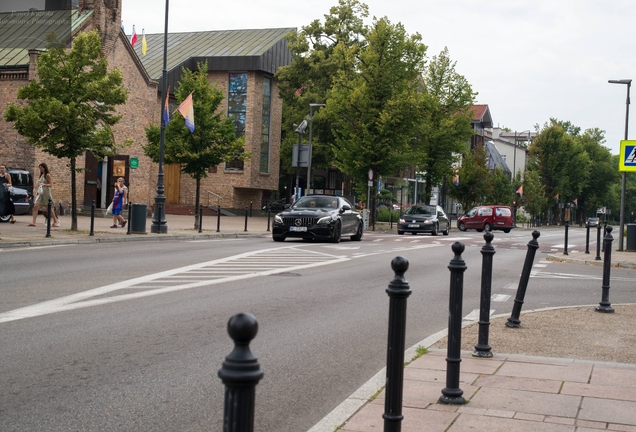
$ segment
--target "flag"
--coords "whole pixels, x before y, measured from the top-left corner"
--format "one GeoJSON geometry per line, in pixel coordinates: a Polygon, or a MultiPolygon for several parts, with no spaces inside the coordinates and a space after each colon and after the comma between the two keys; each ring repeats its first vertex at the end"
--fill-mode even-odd
{"type": "Polygon", "coordinates": [[[147,47],[147,43],[145,35],[145,31],[146,30],[142,29],[142,55],[146,55],[147,47]]]}
{"type": "Polygon", "coordinates": [[[523,198],[523,186],[520,186],[518,190],[515,192],[520,195],[521,198],[523,198]]]}
{"type": "Polygon", "coordinates": [[[133,48],[138,39],[135,28],[134,24],[133,26],[133,29],[131,37],[130,42],[133,48]]]}
{"type": "Polygon", "coordinates": [[[177,109],[182,115],[185,119],[185,124],[189,129],[192,134],[195,128],[194,123],[194,115],[192,95],[192,91],[188,96],[180,105],[177,109]]]}
{"type": "Polygon", "coordinates": [[[163,118],[164,124],[166,127],[169,123],[169,106],[168,102],[169,98],[170,88],[168,85],[168,89],[165,96],[165,104],[163,112],[163,118]]]}

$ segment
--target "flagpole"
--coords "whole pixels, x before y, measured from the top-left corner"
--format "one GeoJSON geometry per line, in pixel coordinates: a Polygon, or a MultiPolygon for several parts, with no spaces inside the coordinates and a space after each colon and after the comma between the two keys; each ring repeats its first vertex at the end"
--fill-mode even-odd
{"type": "Polygon", "coordinates": [[[165,17],[164,43],[163,54],[162,87],[162,93],[160,138],[159,159],[157,190],[157,194],[155,197],[155,203],[151,228],[151,233],[168,233],[167,222],[165,216],[165,206],[166,198],[164,194],[164,150],[165,128],[166,126],[163,113],[167,96],[167,46],[168,32],[169,0],[166,0],[165,17]]]}

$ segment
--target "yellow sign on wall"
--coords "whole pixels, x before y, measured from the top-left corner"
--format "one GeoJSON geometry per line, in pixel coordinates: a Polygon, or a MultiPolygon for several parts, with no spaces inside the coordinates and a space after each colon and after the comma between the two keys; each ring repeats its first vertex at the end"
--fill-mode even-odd
{"type": "Polygon", "coordinates": [[[621,140],[620,145],[619,168],[619,172],[636,172],[636,140],[621,140]]]}

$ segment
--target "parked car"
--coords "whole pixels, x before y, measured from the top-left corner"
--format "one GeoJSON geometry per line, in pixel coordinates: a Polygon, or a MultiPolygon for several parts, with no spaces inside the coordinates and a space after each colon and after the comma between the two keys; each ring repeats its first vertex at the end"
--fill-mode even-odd
{"type": "Polygon", "coordinates": [[[406,231],[414,235],[418,233],[430,233],[434,236],[441,232],[445,235],[449,235],[450,225],[450,221],[441,206],[429,205],[412,205],[401,217],[398,222],[397,233],[403,235],[406,231]]]}
{"type": "Polygon", "coordinates": [[[592,227],[596,227],[599,225],[600,221],[600,219],[595,217],[591,217],[587,219],[586,224],[586,228],[587,226],[592,227]]]}
{"type": "Polygon", "coordinates": [[[355,210],[349,201],[341,197],[324,195],[309,195],[299,199],[291,206],[275,216],[273,226],[272,236],[274,241],[283,241],[287,238],[301,238],[307,240],[327,240],[338,243],[342,237],[348,236],[354,241],[360,241],[363,234],[363,220],[361,214],[355,210]]]}
{"type": "MultiPolygon", "coordinates": [[[[14,187],[9,188],[10,194],[10,198],[14,205],[15,209],[14,215],[21,215],[29,213],[33,206],[33,200],[25,189],[14,187]]],[[[11,220],[11,215],[7,215],[3,216],[0,216],[0,222],[7,222],[11,220]]]]}
{"type": "Polygon", "coordinates": [[[508,234],[514,227],[511,207],[506,206],[492,205],[475,207],[469,211],[463,216],[459,217],[457,221],[457,226],[460,231],[465,231],[468,229],[475,229],[479,232],[497,230],[501,230],[508,234]]]}

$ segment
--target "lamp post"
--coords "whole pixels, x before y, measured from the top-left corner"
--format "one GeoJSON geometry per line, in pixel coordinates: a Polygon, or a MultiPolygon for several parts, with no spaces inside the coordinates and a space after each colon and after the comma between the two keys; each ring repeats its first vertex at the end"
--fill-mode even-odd
{"type": "Polygon", "coordinates": [[[164,149],[165,129],[166,125],[163,114],[164,109],[167,97],[167,50],[169,0],[166,0],[165,7],[165,21],[164,40],[163,59],[162,82],[162,102],[161,107],[162,113],[161,117],[159,158],[158,177],[154,210],[151,228],[151,233],[167,233],[168,228],[165,216],[165,204],[166,198],[164,194],[164,149]]]}
{"type": "Polygon", "coordinates": [[[297,153],[296,162],[296,174],[295,191],[295,195],[294,202],[300,198],[299,185],[299,173],[300,163],[301,141],[301,135],[304,134],[307,126],[307,121],[303,119],[303,122],[299,125],[297,127],[295,131],[298,135],[297,153]]]}
{"type": "MultiPolygon", "coordinates": [[[[624,221],[625,198],[626,180],[626,173],[622,172],[621,200],[620,207],[619,239],[618,251],[623,251],[623,243],[624,221]]],[[[623,79],[619,80],[608,80],[608,83],[619,84],[623,84],[627,85],[626,111],[625,122],[625,126],[624,139],[627,140],[628,138],[628,125],[629,115],[630,95],[631,79],[623,79]]]]}
{"type": "Polygon", "coordinates": [[[311,176],[311,170],[312,148],[312,137],[313,115],[313,109],[316,108],[324,107],[327,105],[323,104],[309,103],[310,110],[309,119],[309,144],[308,157],[307,178],[307,182],[306,189],[307,193],[309,192],[311,176]]]}

